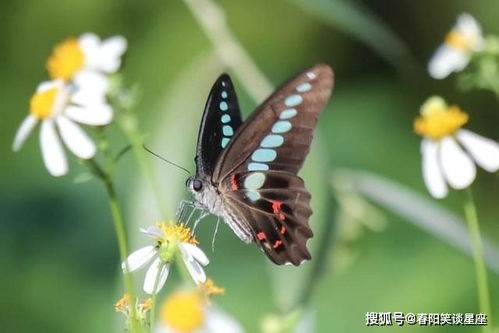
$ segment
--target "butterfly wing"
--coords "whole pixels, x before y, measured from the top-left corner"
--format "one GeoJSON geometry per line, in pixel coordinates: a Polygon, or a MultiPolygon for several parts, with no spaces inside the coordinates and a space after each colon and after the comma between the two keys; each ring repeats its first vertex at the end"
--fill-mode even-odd
{"type": "Polygon", "coordinates": [[[248,201],[248,192],[243,188],[250,178],[259,173],[249,172],[236,173],[234,177],[224,180],[223,188],[227,189],[230,185],[230,190],[224,194],[225,202],[239,219],[235,223],[244,223],[250,226],[253,235],[253,239],[273,262],[277,264],[284,264],[289,263],[297,265],[311,257],[306,246],[306,241],[314,235],[308,225],[308,220],[312,212],[309,205],[311,196],[305,187],[302,179],[291,173],[283,171],[266,171],[264,183],[257,193],[258,199],[248,201]]]}
{"type": "Polygon", "coordinates": [[[253,113],[238,129],[231,142],[223,152],[217,162],[213,175],[213,181],[216,182],[227,177],[230,173],[237,169],[246,170],[277,170],[288,171],[295,174],[299,171],[309,151],[318,116],[329,99],[333,85],[333,73],[330,67],[323,64],[319,64],[296,76],[281,86],[260,106],[253,113]]]}
{"type": "Polygon", "coordinates": [[[253,239],[258,242],[269,258],[277,264],[290,263],[297,265],[311,257],[306,248],[306,241],[313,235],[307,223],[312,212],[309,204],[310,196],[302,181],[297,175],[308,153],[319,114],[329,99],[333,85],[333,73],[328,65],[316,65],[285,83],[258,108],[238,130],[228,147],[223,151],[214,170],[213,183],[217,185],[226,203],[239,219],[236,223],[249,226],[253,234],[253,239]]]}
{"type": "Polygon", "coordinates": [[[196,161],[197,175],[203,178],[211,176],[214,170],[215,164],[221,153],[231,140],[235,132],[242,125],[241,116],[236,93],[230,77],[226,74],[222,74],[215,82],[209,94],[205,107],[199,131],[196,155],[196,161]]]}

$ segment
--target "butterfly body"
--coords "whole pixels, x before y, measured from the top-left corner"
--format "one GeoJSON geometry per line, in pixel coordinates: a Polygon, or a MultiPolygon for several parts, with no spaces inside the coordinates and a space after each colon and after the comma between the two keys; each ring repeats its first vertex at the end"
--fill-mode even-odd
{"type": "Polygon", "coordinates": [[[189,179],[187,185],[199,204],[213,214],[221,217],[241,240],[247,243],[255,241],[274,263],[299,265],[302,261],[311,258],[305,243],[313,234],[307,222],[312,212],[310,208],[310,193],[306,190],[303,180],[297,175],[308,153],[319,113],[329,99],[333,83],[333,74],[328,65],[316,65],[285,83],[273,94],[243,123],[241,117],[234,88],[229,76],[224,74],[215,82],[208,98],[201,124],[195,161],[197,168],[196,176],[189,179]]]}

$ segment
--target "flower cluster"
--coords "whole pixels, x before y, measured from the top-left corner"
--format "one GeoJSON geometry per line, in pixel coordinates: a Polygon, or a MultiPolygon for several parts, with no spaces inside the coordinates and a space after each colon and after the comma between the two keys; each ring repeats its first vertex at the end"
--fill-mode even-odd
{"type": "Polygon", "coordinates": [[[122,265],[123,271],[133,272],[153,261],[146,273],[143,288],[146,293],[151,294],[155,294],[164,286],[170,270],[171,263],[180,255],[186,267],[194,281],[198,284],[206,282],[206,275],[203,268],[210,262],[204,252],[197,246],[197,242],[189,228],[182,224],[178,224],[159,222],[155,226],[151,226],[146,229],[141,229],[142,232],[152,238],[157,244],[146,246],[132,253],[122,265]]]}
{"type": "Polygon", "coordinates": [[[87,33],[76,39],[71,37],[55,47],[53,53],[47,61],[47,68],[51,80],[40,83],[30,101],[29,114],[23,121],[16,134],[12,149],[18,151],[37,124],[41,121],[40,144],[44,163],[51,176],[61,176],[67,173],[68,165],[61,139],[69,150],[79,158],[86,159],[92,158],[96,152],[96,147],[93,141],[81,128],[78,124],[94,126],[102,126],[107,125],[113,120],[113,110],[106,100],[109,87],[109,75],[117,71],[121,64],[121,57],[126,49],[126,40],[119,35],[102,41],[95,34],[87,33]]]}
{"type": "MultiPolygon", "coordinates": [[[[431,195],[437,198],[444,198],[448,193],[448,185],[455,189],[464,189],[471,185],[476,176],[476,170],[475,163],[487,171],[492,172],[499,170],[499,143],[463,128],[469,120],[469,115],[457,106],[448,106],[444,99],[438,96],[432,96],[421,106],[420,115],[414,122],[414,129],[415,133],[422,136],[421,149],[423,160],[423,179],[431,195]]],[[[447,77],[451,73],[463,70],[469,64],[472,54],[483,50],[485,46],[485,41],[482,35],[479,23],[469,14],[463,14],[458,17],[455,25],[445,38],[444,44],[439,47],[429,62],[428,68],[431,76],[440,79],[447,77]]]]}

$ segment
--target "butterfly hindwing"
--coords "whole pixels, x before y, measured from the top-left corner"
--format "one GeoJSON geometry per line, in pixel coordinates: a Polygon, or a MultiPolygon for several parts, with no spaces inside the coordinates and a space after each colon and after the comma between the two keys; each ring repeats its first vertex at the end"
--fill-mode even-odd
{"type": "Polygon", "coordinates": [[[237,174],[224,182],[222,186],[225,191],[224,197],[227,204],[231,206],[232,210],[237,211],[242,223],[249,225],[253,235],[253,239],[259,244],[261,248],[272,261],[277,264],[291,263],[298,266],[303,260],[310,259],[310,254],[307,249],[306,242],[313,234],[308,224],[308,220],[312,212],[309,206],[310,194],[305,188],[302,179],[291,173],[283,171],[267,171],[262,186],[255,194],[259,197],[248,205],[248,191],[244,185],[254,173],[248,172],[237,174]]]}
{"type": "Polygon", "coordinates": [[[200,127],[197,146],[196,159],[197,174],[202,177],[210,176],[215,168],[215,164],[224,148],[228,145],[234,134],[241,124],[241,116],[236,93],[230,77],[226,74],[222,74],[215,82],[209,94],[205,107],[200,127]]]}

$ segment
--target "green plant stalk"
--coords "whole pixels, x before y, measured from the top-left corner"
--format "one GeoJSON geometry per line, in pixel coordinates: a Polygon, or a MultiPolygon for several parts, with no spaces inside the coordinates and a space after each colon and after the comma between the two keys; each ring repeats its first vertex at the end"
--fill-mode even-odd
{"type": "Polygon", "coordinates": [[[95,160],[91,159],[85,161],[86,165],[97,178],[102,181],[106,189],[110,209],[117,238],[120,258],[121,262],[124,262],[126,266],[123,275],[124,287],[126,292],[130,298],[130,316],[129,320],[131,333],[140,333],[140,328],[138,324],[135,306],[135,296],[132,278],[129,272],[127,260],[128,246],[124,222],[122,211],[118,201],[113,181],[109,174],[104,171],[95,160]]]}
{"type": "Polygon", "coordinates": [[[127,110],[123,120],[120,124],[121,129],[125,134],[131,145],[131,148],[139,165],[146,177],[151,187],[163,219],[167,220],[168,212],[167,214],[165,203],[166,201],[160,188],[155,173],[151,164],[144,153],[142,136],[138,128],[136,116],[132,112],[127,110]]]}
{"type": "Polygon", "coordinates": [[[150,333],[153,333],[155,320],[156,302],[156,297],[158,292],[157,290],[161,269],[159,269],[156,275],[153,290],[152,301],[152,305],[150,315],[150,323],[149,327],[150,329],[150,333]]]}
{"type": "Polygon", "coordinates": [[[467,191],[467,197],[464,204],[464,209],[469,230],[474,262],[476,278],[479,306],[479,311],[487,315],[488,319],[488,325],[482,327],[482,332],[491,332],[492,320],[491,305],[489,296],[488,279],[486,266],[484,261],[483,248],[480,232],[476,207],[474,203],[473,195],[470,187],[467,191]]]}
{"type": "Polygon", "coordinates": [[[273,89],[272,85],[261,71],[248,53],[242,46],[230,30],[226,22],[224,9],[211,0],[184,0],[184,2],[200,25],[203,31],[213,44],[218,55],[225,65],[229,66],[244,86],[249,95],[257,102],[262,101],[273,89]]]}
{"type": "Polygon", "coordinates": [[[105,182],[104,182],[108,196],[111,213],[113,218],[114,226],[118,242],[119,252],[121,261],[125,263],[126,266],[123,275],[125,289],[131,300],[130,309],[130,326],[131,332],[139,332],[139,328],[138,326],[135,305],[135,298],[131,274],[129,272],[127,261],[128,248],[127,239],[123,217],[119,203],[117,199],[116,194],[112,180],[110,178],[105,182]]]}
{"type": "Polygon", "coordinates": [[[191,284],[195,284],[191,277],[187,269],[186,265],[182,256],[180,253],[177,253],[175,260],[176,265],[179,272],[182,280],[187,283],[191,282],[191,284]]]}

